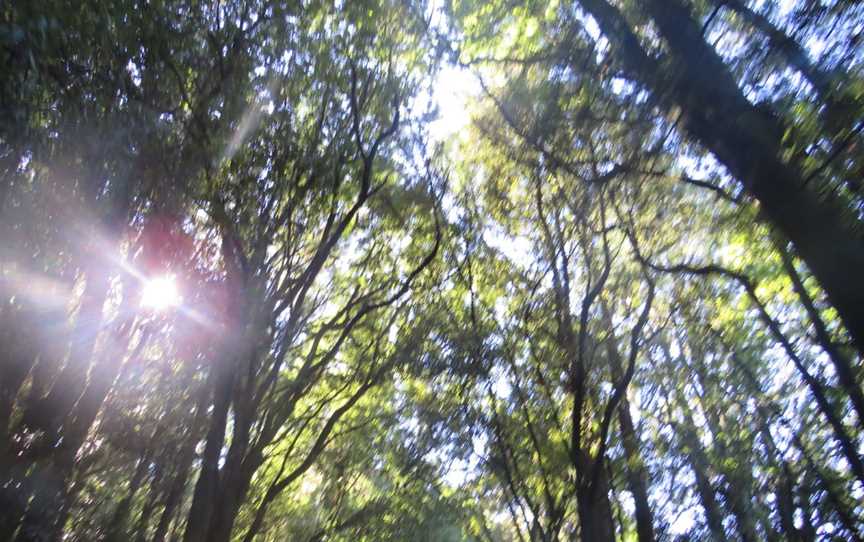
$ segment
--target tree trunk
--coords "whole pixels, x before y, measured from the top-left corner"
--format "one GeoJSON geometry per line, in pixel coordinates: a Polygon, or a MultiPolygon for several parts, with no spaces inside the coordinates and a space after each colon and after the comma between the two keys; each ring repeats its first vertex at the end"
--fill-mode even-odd
{"type": "Polygon", "coordinates": [[[784,127],[768,113],[757,109],[745,99],[731,73],[716,52],[705,41],[688,8],[676,0],[648,0],[640,3],[656,24],[670,51],[671,65],[659,62],[647,55],[620,12],[605,0],[581,0],[582,6],[593,16],[627,70],[653,92],[658,100],[668,109],[681,108],[683,128],[694,138],[713,153],[741,183],[745,192],[757,200],[765,217],[793,243],[798,253],[812,271],[826,292],[860,351],[864,354],[864,282],[859,279],[864,266],[864,245],[850,211],[826,195],[821,196],[808,189],[800,170],[781,159],[784,127]]]}
{"type": "Polygon", "coordinates": [[[619,423],[622,433],[622,442],[627,459],[627,474],[628,486],[634,498],[635,514],[639,542],[654,542],[653,514],[648,497],[648,491],[649,477],[640,453],[637,434],[630,412],[630,403],[625,397],[619,406],[619,423]]]}
{"type": "Polygon", "coordinates": [[[795,479],[788,464],[784,461],[782,465],[782,470],[778,484],[775,493],[777,508],[780,519],[781,528],[785,535],[787,540],[791,542],[804,542],[804,538],[803,534],[799,529],[795,527],[794,515],[795,511],[795,479]]]}
{"type": "Polygon", "coordinates": [[[791,281],[794,289],[806,311],[815,331],[816,337],[820,345],[830,358],[840,385],[849,397],[858,419],[859,426],[864,428],[864,394],[856,376],[853,362],[833,341],[821,316],[795,267],[792,257],[780,241],[774,243],[779,253],[784,269],[791,281]]]}
{"type": "MultiPolygon", "coordinates": [[[[618,410],[618,419],[621,430],[622,442],[627,462],[627,476],[628,488],[634,497],[635,515],[639,542],[653,542],[655,538],[653,515],[648,498],[648,490],[649,476],[640,452],[639,438],[631,414],[629,401],[626,394],[622,398],[618,410]]],[[[613,335],[606,340],[606,348],[614,380],[619,381],[623,376],[623,362],[617,347],[616,339],[613,335]]],[[[605,324],[609,330],[613,329],[612,322],[607,309],[604,304],[603,313],[605,324]]]]}
{"type": "MultiPolygon", "coordinates": [[[[152,538],[152,542],[164,542],[166,536],[170,525],[179,506],[185,489],[193,459],[196,439],[192,438],[189,442],[185,443],[170,484],[164,504],[164,508],[160,516],[156,529],[152,538]]],[[[142,531],[139,536],[138,542],[144,542],[144,535],[142,531]]],[[[196,421],[200,417],[196,415],[196,421]]]]}
{"type": "Polygon", "coordinates": [[[581,535],[579,539],[583,542],[615,542],[615,531],[609,496],[609,482],[604,468],[600,464],[596,485],[589,482],[581,483],[577,491],[578,509],[581,535]]]}
{"type": "Polygon", "coordinates": [[[216,499],[215,506],[217,513],[212,516],[207,537],[208,542],[228,542],[240,507],[244,500],[253,475],[263,458],[253,450],[249,451],[249,439],[252,420],[249,409],[248,394],[241,391],[235,395],[234,406],[235,415],[231,443],[223,468],[219,494],[216,499]]]}
{"type": "Polygon", "coordinates": [[[684,419],[682,424],[674,424],[674,428],[679,436],[681,448],[689,463],[695,478],[697,491],[705,516],[706,523],[713,541],[720,542],[727,539],[723,525],[724,513],[716,497],[716,491],[711,479],[710,467],[711,463],[698,435],[695,431],[695,425],[692,414],[685,398],[676,392],[676,400],[682,411],[684,419]]]}
{"type": "MultiPolygon", "coordinates": [[[[32,337],[24,330],[19,330],[20,324],[16,323],[6,328],[8,333],[4,333],[4,345],[7,351],[0,363],[0,541],[6,534],[10,535],[17,527],[25,510],[29,492],[27,483],[22,483],[25,469],[17,465],[10,426],[16,398],[25,379],[35,356],[32,337]]],[[[15,314],[6,317],[22,320],[23,316],[15,314]]],[[[34,326],[35,322],[29,325],[22,321],[25,328],[34,326]]]]}
{"type": "MultiPolygon", "coordinates": [[[[816,538],[817,527],[813,524],[813,511],[810,506],[811,498],[811,491],[809,487],[808,473],[805,473],[805,481],[799,484],[799,489],[798,494],[801,505],[802,513],[802,529],[801,527],[802,539],[806,542],[814,542],[816,538]]],[[[819,482],[824,484],[823,479],[819,482]]]]}
{"type": "Polygon", "coordinates": [[[6,479],[0,479],[0,542],[6,542],[13,539],[16,530],[20,524],[27,507],[27,500],[30,494],[28,481],[20,469],[11,469],[6,472],[6,479]]]}
{"type": "MultiPolygon", "coordinates": [[[[39,403],[49,391],[53,381],[59,373],[64,359],[67,353],[71,339],[69,332],[65,327],[57,325],[52,330],[50,341],[42,341],[37,360],[31,371],[31,380],[29,389],[21,407],[25,413],[34,412],[39,408],[39,403]]],[[[68,318],[65,307],[47,312],[43,317],[47,322],[62,322],[68,318]]],[[[25,425],[28,420],[26,413],[19,424],[18,431],[23,421],[25,425]]]]}
{"type": "MultiPolygon", "coordinates": [[[[164,542],[168,529],[181,502],[195,455],[195,450],[199,437],[198,428],[203,426],[207,413],[209,396],[205,388],[196,402],[197,405],[194,416],[189,426],[190,436],[182,445],[165,500],[164,507],[151,542],[164,542]]],[[[144,535],[140,532],[138,542],[144,542],[144,535]]]]}
{"type": "Polygon", "coordinates": [[[205,542],[219,495],[220,477],[219,461],[225,437],[234,378],[233,357],[227,357],[211,373],[213,381],[212,387],[214,395],[213,411],[204,449],[199,477],[195,487],[192,503],[189,511],[184,538],[184,542],[205,542]]]}
{"type": "MultiPolygon", "coordinates": [[[[722,462],[717,467],[717,471],[723,477],[722,490],[727,507],[735,520],[737,531],[742,542],[756,542],[761,539],[757,531],[755,518],[765,516],[753,500],[753,479],[750,465],[743,466],[739,463],[731,468],[722,462]]],[[[721,413],[725,404],[709,401],[708,397],[722,392],[722,388],[710,372],[705,363],[706,353],[699,341],[689,341],[688,345],[692,353],[692,372],[703,392],[697,399],[705,418],[704,428],[710,437],[715,456],[723,458],[732,456],[737,450],[730,450],[729,434],[731,429],[721,413]]],[[[752,439],[749,443],[748,452],[743,455],[738,451],[738,457],[752,457],[753,451],[752,439]]],[[[687,422],[694,427],[691,412],[686,410],[687,422]]]]}
{"type": "MultiPolygon", "coordinates": [[[[781,56],[792,67],[807,79],[824,105],[823,124],[834,139],[836,152],[842,152],[842,146],[848,143],[843,136],[847,134],[856,138],[856,142],[860,147],[861,141],[860,135],[856,137],[850,130],[859,116],[860,107],[853,96],[837,87],[839,82],[842,86],[842,76],[838,73],[824,70],[811,60],[808,54],[798,42],[775,25],[766,17],[760,13],[749,8],[744,0],[712,0],[716,6],[726,5],[754,28],[767,37],[770,48],[781,56]]],[[[844,182],[852,193],[860,193],[862,188],[860,176],[861,160],[859,154],[851,153],[847,156],[855,163],[849,170],[852,174],[844,174],[844,182]]]]}
{"type": "MultiPolygon", "coordinates": [[[[131,320],[121,324],[117,331],[119,335],[108,349],[99,356],[90,373],[90,379],[63,427],[61,444],[51,451],[51,457],[45,462],[51,465],[51,482],[47,488],[38,488],[37,492],[44,491],[44,495],[38,495],[35,501],[40,506],[33,508],[25,517],[25,525],[29,523],[35,526],[40,524],[44,527],[50,524],[59,529],[67,522],[66,514],[70,508],[70,502],[65,502],[68,497],[67,486],[75,469],[77,454],[84,442],[119,371],[130,337],[127,326],[131,326],[131,320]],[[44,518],[39,518],[36,514],[41,509],[46,514],[44,518]]],[[[121,312],[128,311],[132,298],[131,294],[124,301],[120,308],[121,312]]],[[[146,332],[137,346],[135,356],[147,342],[146,332]]],[[[122,526],[114,524],[111,528],[119,528],[122,526]]],[[[92,344],[88,351],[93,354],[92,344]]]]}
{"type": "Polygon", "coordinates": [[[216,506],[217,514],[212,517],[207,539],[208,542],[229,542],[237,515],[246,495],[251,479],[252,472],[249,473],[230,477],[220,488],[220,495],[216,506]]]}

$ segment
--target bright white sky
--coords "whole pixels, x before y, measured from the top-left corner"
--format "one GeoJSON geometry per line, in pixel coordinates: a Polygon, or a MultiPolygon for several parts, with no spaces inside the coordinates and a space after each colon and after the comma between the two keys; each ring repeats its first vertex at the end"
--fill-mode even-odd
{"type": "Polygon", "coordinates": [[[469,98],[478,95],[480,91],[480,86],[476,78],[467,70],[451,65],[446,65],[440,72],[436,82],[432,99],[438,108],[439,118],[430,125],[430,133],[435,140],[443,142],[453,137],[468,124],[469,118],[466,108],[469,98]]]}

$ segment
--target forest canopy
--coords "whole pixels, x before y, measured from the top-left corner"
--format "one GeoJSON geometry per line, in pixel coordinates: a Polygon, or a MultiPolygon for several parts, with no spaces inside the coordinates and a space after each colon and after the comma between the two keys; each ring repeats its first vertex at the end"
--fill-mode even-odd
{"type": "Polygon", "coordinates": [[[399,541],[459,542],[864,541],[864,38],[864,4],[848,0],[380,0],[13,0],[0,3],[0,542],[104,541],[108,542],[399,541]]]}

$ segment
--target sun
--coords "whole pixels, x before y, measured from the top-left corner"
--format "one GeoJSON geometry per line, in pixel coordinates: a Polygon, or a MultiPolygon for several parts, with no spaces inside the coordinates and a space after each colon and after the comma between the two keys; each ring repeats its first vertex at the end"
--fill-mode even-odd
{"type": "Polygon", "coordinates": [[[176,283],[175,277],[171,275],[166,275],[153,278],[145,282],[141,294],[141,306],[147,308],[158,310],[162,310],[179,305],[181,300],[179,290],[176,283]]]}

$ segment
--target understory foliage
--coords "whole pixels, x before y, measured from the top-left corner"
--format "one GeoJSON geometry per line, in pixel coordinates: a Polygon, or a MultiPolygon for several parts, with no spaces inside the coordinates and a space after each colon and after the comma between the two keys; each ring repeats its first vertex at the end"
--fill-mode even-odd
{"type": "Polygon", "coordinates": [[[0,541],[541,541],[864,541],[864,77],[864,5],[846,0],[766,2],[740,0],[424,1],[276,2],[269,0],[15,0],[0,4],[0,541]],[[465,86],[464,118],[437,117],[435,105],[465,86]]]}

